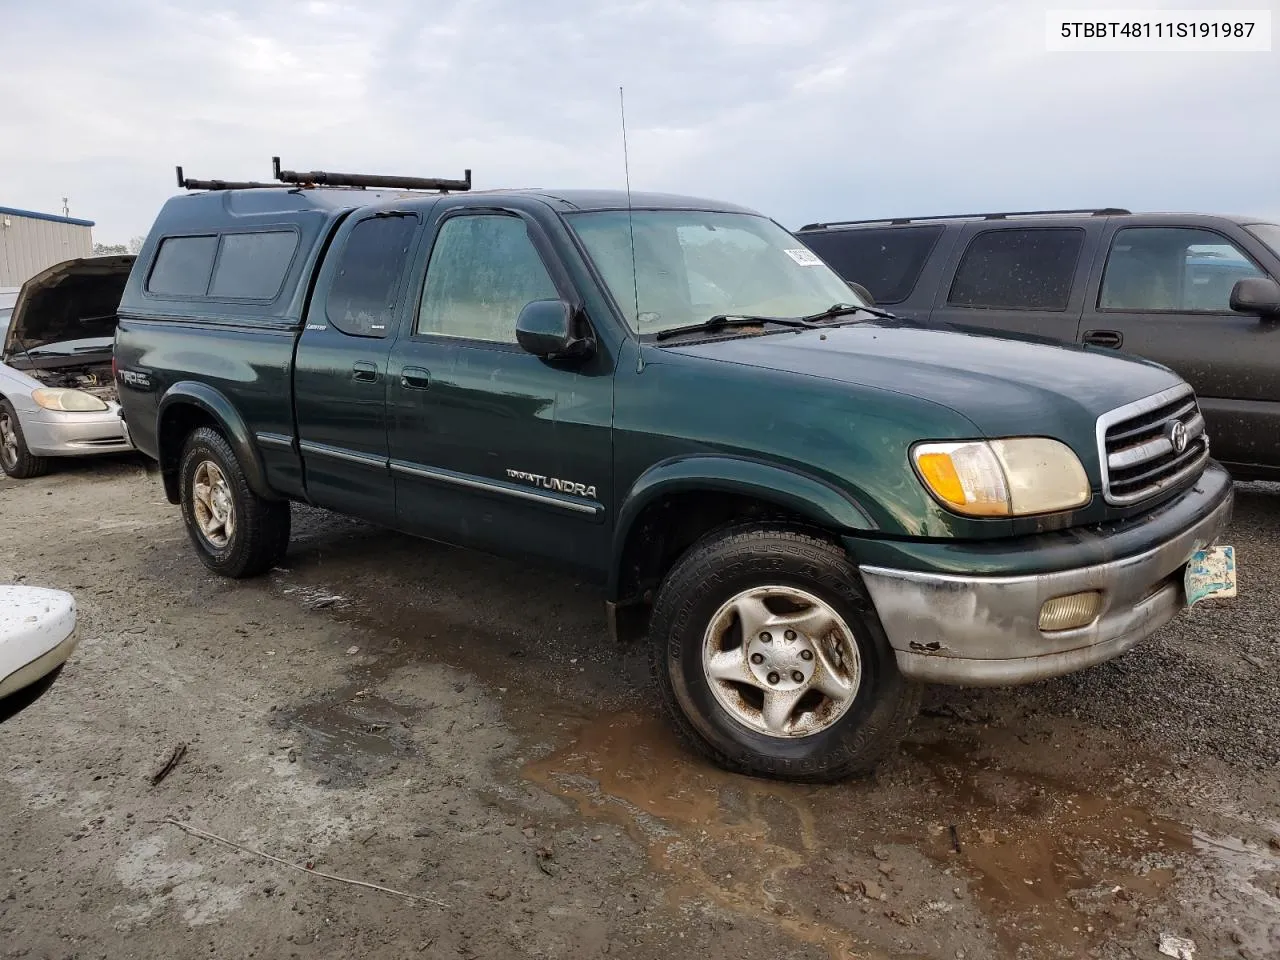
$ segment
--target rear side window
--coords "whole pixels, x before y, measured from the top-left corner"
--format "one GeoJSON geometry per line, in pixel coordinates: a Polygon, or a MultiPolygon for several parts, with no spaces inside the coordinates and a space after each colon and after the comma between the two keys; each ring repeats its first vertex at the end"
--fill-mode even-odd
{"type": "Polygon", "coordinates": [[[147,282],[147,289],[150,294],[190,297],[203,297],[207,292],[218,242],[217,236],[195,236],[191,237],[170,237],[163,240],[160,246],[147,282]]]}
{"type": "Polygon", "coordinates": [[[209,293],[213,298],[272,300],[278,295],[298,245],[298,235],[291,230],[247,233],[227,234],[222,237],[221,246],[209,293]]]}
{"type": "Polygon", "coordinates": [[[354,336],[387,337],[393,321],[408,251],[418,223],[416,216],[382,216],[358,222],[349,235],[326,301],[326,313],[330,324],[342,332],[354,336]]]}
{"type": "Polygon", "coordinates": [[[914,288],[924,266],[944,228],[933,225],[878,229],[856,229],[804,234],[801,239],[847,281],[854,281],[866,287],[878,304],[894,304],[906,300],[914,288]]]}
{"type": "Polygon", "coordinates": [[[996,229],[982,233],[972,240],[961,261],[951,288],[948,303],[954,306],[977,308],[1061,311],[1067,308],[1074,276],[1085,235],[1079,228],[996,229]]]}

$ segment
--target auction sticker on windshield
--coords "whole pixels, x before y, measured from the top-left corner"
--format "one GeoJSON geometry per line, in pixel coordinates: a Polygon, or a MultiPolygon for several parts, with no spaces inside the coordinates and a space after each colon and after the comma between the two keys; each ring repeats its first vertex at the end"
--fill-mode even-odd
{"type": "Polygon", "coordinates": [[[794,261],[799,265],[808,266],[815,266],[820,265],[824,262],[810,250],[806,249],[786,249],[784,252],[794,261]]]}
{"type": "Polygon", "coordinates": [[[1188,562],[1184,577],[1186,597],[1188,608],[1203,600],[1235,597],[1237,592],[1236,569],[1233,546],[1223,544],[1196,551],[1188,562]]]}

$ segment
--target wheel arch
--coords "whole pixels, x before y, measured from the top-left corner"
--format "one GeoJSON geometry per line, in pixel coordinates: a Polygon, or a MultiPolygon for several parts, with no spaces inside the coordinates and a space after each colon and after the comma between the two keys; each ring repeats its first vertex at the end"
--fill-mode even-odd
{"type": "Polygon", "coordinates": [[[263,463],[252,435],[239,412],[226,396],[210,385],[195,381],[179,381],[167,389],[158,406],[157,421],[157,450],[166,496],[172,504],[180,501],[178,469],[184,443],[191,432],[205,425],[218,430],[231,446],[244,473],[248,484],[255,494],[269,500],[282,499],[268,484],[263,463]]]}
{"type": "Polygon", "coordinates": [[[686,548],[709,531],[740,519],[777,519],[828,532],[876,529],[876,524],[869,511],[853,496],[823,480],[790,468],[741,457],[721,455],[697,455],[660,462],[640,476],[627,494],[618,515],[606,594],[613,609],[643,601],[646,593],[686,548]]]}

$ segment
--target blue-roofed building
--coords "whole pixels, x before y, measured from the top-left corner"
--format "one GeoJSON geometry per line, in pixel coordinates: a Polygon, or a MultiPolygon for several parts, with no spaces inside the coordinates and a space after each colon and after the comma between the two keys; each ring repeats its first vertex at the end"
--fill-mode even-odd
{"type": "Polygon", "coordinates": [[[92,252],[92,221],[65,216],[0,206],[0,288],[19,286],[29,278],[52,265],[70,259],[90,256],[92,252]]]}

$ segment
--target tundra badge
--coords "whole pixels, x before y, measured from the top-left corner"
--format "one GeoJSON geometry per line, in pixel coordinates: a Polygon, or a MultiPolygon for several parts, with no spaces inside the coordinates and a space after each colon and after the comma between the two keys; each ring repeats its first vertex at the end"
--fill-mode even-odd
{"type": "Polygon", "coordinates": [[[588,485],[526,472],[508,468],[506,472],[508,477],[528,482],[536,486],[546,489],[578,496],[595,498],[597,488],[593,485],[588,485]]]}

